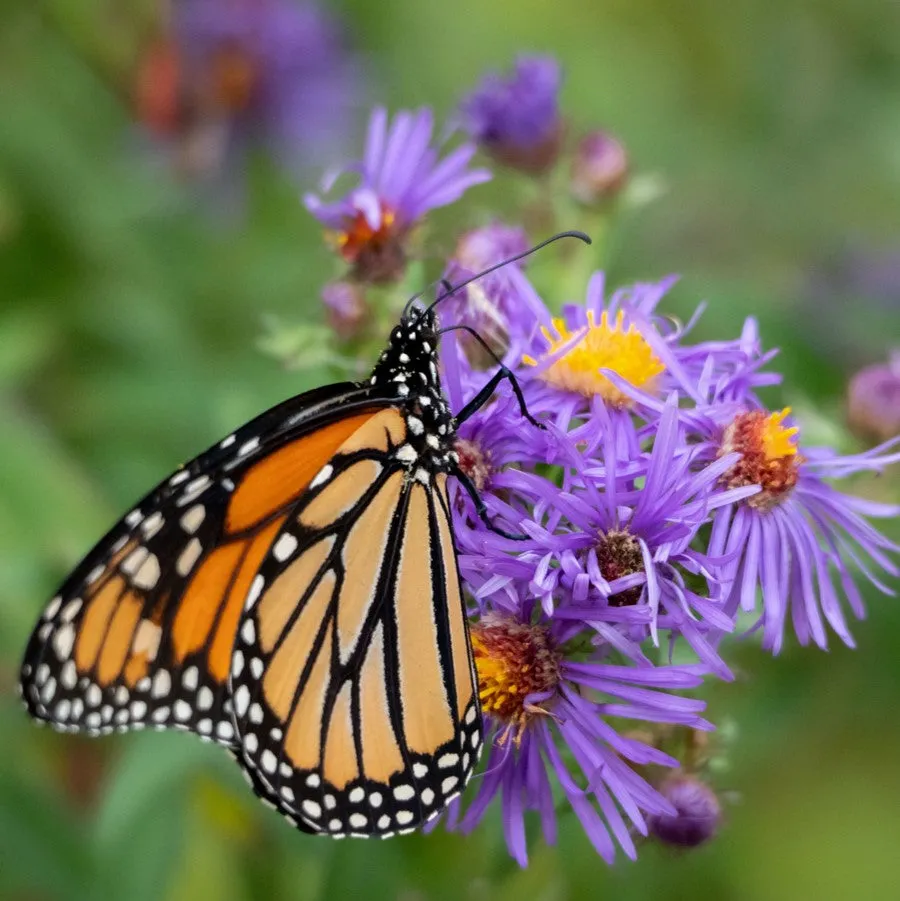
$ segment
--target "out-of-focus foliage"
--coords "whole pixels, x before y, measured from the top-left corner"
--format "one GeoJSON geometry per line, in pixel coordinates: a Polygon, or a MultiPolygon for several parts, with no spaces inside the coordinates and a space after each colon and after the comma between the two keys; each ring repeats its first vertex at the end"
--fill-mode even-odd
{"type": "MultiPolygon", "coordinates": [[[[18,660],[34,618],[61,578],[120,511],[165,473],[261,409],[333,375],[325,365],[285,372],[256,348],[265,316],[324,322],[317,292],[336,271],[294,185],[260,161],[252,164],[245,210],[222,219],[148,158],[130,121],[128,76],[152,17],[150,1],[48,0],[6,4],[0,12],[0,897],[18,899],[314,899],[342,897],[681,899],[894,899],[900,889],[895,857],[900,805],[900,606],[874,597],[868,623],[856,628],[857,652],[837,646],[829,655],[790,647],[773,662],[748,641],[734,653],[741,678],[710,696],[712,720],[734,724],[730,767],[718,776],[726,795],[726,825],[717,841],[682,856],[645,846],[638,863],[604,867],[573,821],[563,826],[557,849],[536,847],[529,870],[517,871],[491,821],[469,838],[438,833],[385,842],[333,842],[299,835],[256,802],[222,753],[183,736],[150,734],[93,742],[37,730],[20,709],[14,688],[18,660]]],[[[654,173],[667,189],[649,208],[619,221],[608,245],[611,281],[685,273],[676,295],[687,311],[702,297],[711,303],[698,331],[704,338],[734,333],[746,314],[758,315],[766,341],[784,348],[780,362],[808,433],[851,448],[843,428],[843,386],[856,365],[882,359],[900,339],[900,279],[879,294],[842,262],[848,249],[890,247],[899,242],[900,176],[900,8],[875,0],[671,4],[662,0],[419,3],[347,1],[341,9],[372,76],[369,91],[394,107],[433,104],[445,113],[488,67],[504,66],[521,50],[555,53],[566,67],[564,102],[573,131],[607,127],[626,144],[635,172],[654,173]]],[[[896,471],[860,489],[880,499],[900,498],[896,471]]],[[[478,195],[503,206],[507,182],[502,175],[478,195]]]]}

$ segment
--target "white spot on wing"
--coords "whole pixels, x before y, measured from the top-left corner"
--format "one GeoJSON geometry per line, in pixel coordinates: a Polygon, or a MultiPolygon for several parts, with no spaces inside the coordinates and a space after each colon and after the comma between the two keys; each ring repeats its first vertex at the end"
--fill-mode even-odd
{"type": "Polygon", "coordinates": [[[152,537],[157,534],[164,524],[164,518],[161,512],[156,511],[147,518],[143,523],[141,528],[146,540],[152,537]]]}
{"type": "MultiPolygon", "coordinates": [[[[246,600],[244,610],[248,611],[252,609],[259,597],[265,585],[265,580],[262,575],[257,574],[251,584],[246,600]]],[[[235,675],[240,674],[237,671],[235,675]]],[[[236,654],[241,652],[235,652],[236,654]]]]}
{"type": "Polygon", "coordinates": [[[180,497],[176,500],[176,505],[180,507],[185,506],[193,501],[203,493],[213,482],[208,475],[202,475],[188,483],[180,497]]]}
{"type": "Polygon", "coordinates": [[[197,666],[191,666],[182,674],[182,685],[191,692],[197,688],[199,678],[199,672],[197,666]]]}
{"type": "Polygon", "coordinates": [[[277,767],[277,759],[272,751],[266,748],[263,752],[260,758],[260,764],[265,771],[270,774],[275,774],[277,767]]]}
{"type": "Polygon", "coordinates": [[[60,615],[60,620],[65,623],[71,623],[82,607],[82,601],[79,597],[67,603],[60,615]]]}
{"type": "Polygon", "coordinates": [[[152,697],[157,698],[165,697],[171,689],[171,678],[168,670],[159,670],[154,677],[151,693],[152,697]]]}
{"type": "Polygon", "coordinates": [[[74,627],[68,623],[53,636],[52,642],[58,658],[63,661],[68,659],[74,646],[75,638],[75,632],[74,627]]]}
{"type": "Polygon", "coordinates": [[[44,612],[44,620],[52,620],[58,611],[62,602],[62,598],[59,595],[51,600],[44,612]]]}
{"type": "Polygon", "coordinates": [[[283,533],[276,542],[273,548],[273,555],[278,562],[283,562],[287,560],[292,556],[298,545],[297,539],[289,533],[283,533]]]}
{"type": "Polygon", "coordinates": [[[201,503],[192,507],[181,517],[180,522],[183,529],[189,533],[194,533],[202,523],[205,517],[205,508],[201,503]]]}
{"type": "Polygon", "coordinates": [[[139,588],[146,590],[151,590],[156,586],[161,574],[158,558],[153,554],[149,554],[145,560],[134,575],[132,580],[134,585],[139,588]]]}
{"type": "Polygon", "coordinates": [[[330,479],[333,472],[333,468],[330,464],[326,464],[315,476],[310,483],[310,488],[316,488],[330,479]]]}
{"type": "Polygon", "coordinates": [[[178,557],[176,563],[176,572],[183,577],[187,576],[191,571],[202,553],[202,546],[199,540],[195,537],[190,540],[178,557]]]}
{"type": "Polygon", "coordinates": [[[240,446],[237,453],[238,457],[243,457],[248,455],[259,447],[259,437],[258,436],[249,440],[240,446]]]}
{"type": "Polygon", "coordinates": [[[146,547],[141,546],[132,551],[122,563],[120,567],[121,571],[132,577],[148,555],[148,551],[146,547]]]}

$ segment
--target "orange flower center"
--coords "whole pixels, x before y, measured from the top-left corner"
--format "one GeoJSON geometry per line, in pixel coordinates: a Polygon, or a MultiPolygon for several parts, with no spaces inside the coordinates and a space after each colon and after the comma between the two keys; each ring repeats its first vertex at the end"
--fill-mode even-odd
{"type": "Polygon", "coordinates": [[[395,281],[402,275],[406,262],[404,241],[407,231],[393,210],[383,201],[379,201],[380,214],[377,226],[373,226],[361,210],[346,219],[343,231],[326,233],[326,236],[346,261],[352,265],[354,275],[363,282],[384,283],[395,281]]]}
{"type": "Polygon", "coordinates": [[[750,506],[760,509],[770,509],[784,499],[796,485],[803,458],[796,445],[797,427],[784,427],[783,422],[790,412],[790,407],[770,414],[758,411],[739,414],[725,430],[719,456],[734,452],[742,453],[742,457],[723,478],[729,487],[761,486],[762,492],[745,500],[750,506]]]}
{"type": "Polygon", "coordinates": [[[526,702],[529,696],[555,691],[559,684],[561,655],[554,646],[546,628],[498,616],[489,616],[473,627],[471,635],[481,703],[484,711],[503,723],[505,727],[499,738],[501,744],[512,734],[517,742],[521,739],[522,731],[536,715],[546,715],[546,709],[526,702]]]}

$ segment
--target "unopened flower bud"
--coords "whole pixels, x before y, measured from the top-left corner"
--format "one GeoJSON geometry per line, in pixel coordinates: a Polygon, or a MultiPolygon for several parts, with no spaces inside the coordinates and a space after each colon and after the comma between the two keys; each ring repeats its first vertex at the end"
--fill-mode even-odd
{"type": "Polygon", "coordinates": [[[876,364],[863,368],[851,380],[848,387],[848,417],[851,428],[865,438],[883,441],[900,434],[900,351],[895,351],[887,364],[876,364]]]}
{"type": "Polygon", "coordinates": [[[558,104],[558,97],[561,79],[560,67],[553,57],[522,57],[517,62],[514,72],[508,76],[492,73],[485,77],[480,86],[462,102],[461,111],[466,128],[483,149],[502,165],[533,175],[545,172],[555,164],[560,150],[563,129],[558,104]]]}
{"type": "Polygon", "coordinates": [[[628,174],[628,158],[624,145],[609,133],[599,130],[587,134],[579,143],[573,160],[570,185],[573,196],[582,203],[590,205],[606,200],[618,193],[624,184],[628,174]]]}
{"type": "Polygon", "coordinates": [[[676,815],[655,815],[649,818],[650,834],[664,844],[681,847],[696,847],[710,840],[717,833],[721,820],[721,807],[717,797],[710,787],[696,777],[685,775],[677,775],[669,778],[660,786],[659,791],[676,809],[676,815]]]}
{"type": "Polygon", "coordinates": [[[361,286],[347,281],[338,281],[327,284],[322,291],[322,300],[326,309],[326,317],[329,325],[340,339],[345,341],[350,340],[357,336],[365,325],[369,312],[364,291],[361,286]]]}

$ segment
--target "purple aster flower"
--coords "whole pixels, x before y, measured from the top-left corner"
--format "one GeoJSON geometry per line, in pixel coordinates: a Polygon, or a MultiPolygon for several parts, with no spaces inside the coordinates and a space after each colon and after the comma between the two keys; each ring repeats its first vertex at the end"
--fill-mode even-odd
{"type": "Polygon", "coordinates": [[[322,290],[322,299],[328,323],[339,339],[347,341],[357,337],[364,328],[370,316],[370,312],[363,288],[359,285],[345,280],[328,283],[322,290]]]}
{"type": "Polygon", "coordinates": [[[789,408],[777,414],[755,409],[739,413],[723,426],[711,413],[706,420],[706,441],[699,447],[707,459],[738,452],[742,458],[722,476],[724,484],[733,489],[757,484],[761,491],[715,513],[709,548],[710,555],[729,558],[716,575],[728,597],[728,611],[750,613],[757,609],[757,593],[761,591],[762,607],[758,620],[766,650],[780,651],[789,615],[800,644],[814,643],[823,649],[827,647],[826,623],[848,646],[854,646],[841,603],[843,598],[858,619],[866,614],[856,579],[861,576],[885,594],[895,593],[881,580],[884,575],[896,578],[900,571],[892,558],[900,549],[866,521],[873,517],[887,518],[900,516],[900,506],[884,504],[841,493],[827,481],[864,471],[877,472],[900,460],[900,451],[889,452],[900,440],[892,441],[864,453],[842,457],[825,448],[804,448],[801,452],[796,443],[798,427],[786,424],[789,408]]]}
{"type": "Polygon", "coordinates": [[[564,436],[551,429],[534,437],[531,450],[524,450],[506,435],[522,435],[522,427],[510,429],[519,407],[508,397],[485,415],[465,422],[463,469],[479,453],[485,502],[492,515],[528,537],[513,546],[491,533],[466,505],[464,495],[457,496],[457,510],[468,512],[457,520],[460,571],[474,596],[498,609],[516,609],[523,597],[540,605],[545,615],[580,624],[604,641],[614,640],[621,651],[638,663],[649,662],[640,645],[648,636],[658,645],[660,631],[667,633],[671,642],[682,636],[707,667],[722,678],[731,679],[731,673],[705,636],[733,628],[711,573],[722,562],[708,558],[691,544],[713,510],[759,492],[758,486],[722,487],[719,480],[738,460],[737,454],[698,467],[678,425],[676,398],[672,396],[658,425],[649,454],[631,446],[631,433],[602,410],[584,426],[564,436]],[[537,456],[542,463],[566,466],[562,485],[533,471],[537,456]],[[710,596],[699,595],[685,580],[686,571],[706,580],[710,596]]]}
{"type": "Polygon", "coordinates": [[[900,350],[894,352],[887,364],[878,364],[865,367],[852,378],[848,387],[848,417],[851,427],[864,437],[886,440],[900,434],[900,350]]]}
{"type": "Polygon", "coordinates": [[[371,115],[363,160],[327,176],[321,189],[328,192],[342,173],[355,172],[358,180],[357,186],[335,200],[326,202],[315,194],[307,194],[304,199],[307,207],[334,235],[335,244],[359,281],[388,282],[398,279],[404,270],[410,233],[429,211],[454,202],[469,188],[490,179],[488,170],[467,168],[476,148],[471,143],[458,147],[441,160],[432,146],[433,117],[429,109],[398,113],[390,125],[385,109],[378,108],[371,115]]]}
{"type": "Polygon", "coordinates": [[[648,635],[658,645],[660,631],[668,632],[670,643],[683,637],[705,665],[723,679],[732,679],[731,673],[704,635],[733,629],[712,573],[724,562],[708,556],[694,546],[695,539],[713,511],[757,494],[760,487],[748,484],[732,488],[721,485],[722,475],[739,463],[739,454],[726,455],[707,465],[698,464],[696,451],[688,445],[678,420],[678,397],[671,395],[653,432],[652,450],[645,454],[628,447],[632,434],[600,407],[597,417],[570,435],[588,456],[597,446],[599,462],[587,462],[570,488],[572,500],[561,504],[572,530],[563,545],[556,573],[543,576],[548,589],[571,600],[557,610],[558,617],[584,620],[606,638],[610,622],[638,644],[648,635]],[[699,576],[706,586],[705,594],[696,593],[686,582],[686,572],[699,576]]]}
{"type": "Polygon", "coordinates": [[[596,272],[589,282],[585,305],[567,305],[559,318],[542,309],[529,343],[512,347],[506,361],[528,384],[528,399],[535,411],[547,411],[559,427],[566,430],[572,421],[592,416],[603,405],[623,422],[632,423],[635,410],[651,420],[661,407],[660,398],[674,391],[697,404],[711,391],[743,399],[752,389],[770,381],[768,374],[755,372],[769,358],[755,359],[755,332],[750,324],[738,341],[688,343],[684,341],[702,311],[702,305],[684,327],[655,310],[676,279],[672,276],[655,283],[639,283],[617,291],[606,299],[604,273],[596,272]],[[517,355],[526,366],[518,366],[517,355]]]}
{"type": "Polygon", "coordinates": [[[559,64],[551,57],[528,56],[518,59],[512,76],[507,77],[495,72],[487,75],[478,88],[465,98],[461,105],[461,114],[466,130],[497,162],[528,173],[538,174],[550,168],[556,162],[562,139],[562,126],[558,103],[561,75],[559,64]]]}
{"type": "Polygon", "coordinates": [[[174,4],[171,34],[151,47],[139,71],[136,97],[139,119],[171,148],[176,165],[189,175],[215,175],[228,163],[242,158],[249,148],[262,147],[291,172],[323,160],[346,133],[357,82],[352,61],[345,48],[339,25],[332,16],[311,3],[298,4],[287,0],[179,0],[174,4]]]}
{"type": "Polygon", "coordinates": [[[587,134],[579,143],[572,161],[570,189],[574,197],[582,203],[589,205],[593,205],[615,196],[621,189],[627,177],[629,165],[627,153],[622,143],[609,133],[598,130],[587,134]]]}
{"type": "Polygon", "coordinates": [[[526,866],[525,813],[536,811],[547,843],[556,841],[556,819],[552,781],[557,782],[599,854],[609,863],[615,858],[616,842],[631,859],[637,856],[631,831],[648,834],[647,817],[676,816],[678,810],[635,771],[634,766],[677,766],[677,760],[659,750],[618,732],[608,718],[683,725],[697,730],[712,728],[701,716],[704,702],[679,696],[674,692],[697,687],[702,681],[696,668],[669,666],[624,666],[606,659],[610,648],[600,648],[587,659],[578,660],[566,650],[573,629],[551,619],[534,621],[525,604],[519,615],[499,614],[482,607],[481,619],[471,630],[479,690],[490,748],[484,773],[472,802],[456,825],[465,832],[476,826],[493,800],[499,796],[502,807],[504,833],[510,853],[521,866],[526,866]]]}
{"type": "Polygon", "coordinates": [[[659,788],[660,792],[676,809],[676,815],[654,815],[649,822],[651,835],[664,844],[685,848],[698,846],[710,840],[718,832],[722,816],[721,805],[714,791],[705,783],[694,776],[676,774],[666,779],[659,788]]]}

